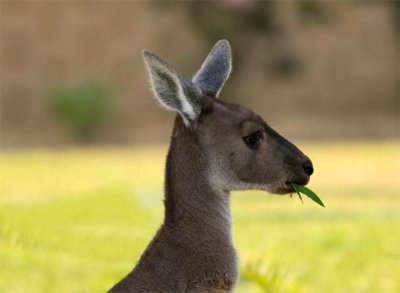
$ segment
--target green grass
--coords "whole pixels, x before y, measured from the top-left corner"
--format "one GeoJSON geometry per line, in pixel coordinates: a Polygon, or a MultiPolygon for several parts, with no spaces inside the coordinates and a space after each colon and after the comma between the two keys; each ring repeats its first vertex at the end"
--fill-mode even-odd
{"type": "MultiPolygon", "coordinates": [[[[162,221],[162,194],[164,158],[167,146],[126,149],[114,149],[88,148],[84,149],[8,151],[0,153],[0,292],[104,292],[130,271],[162,221]]],[[[270,195],[264,192],[238,192],[232,194],[235,243],[239,251],[241,263],[241,279],[235,292],[400,292],[400,202],[399,195],[400,155],[398,142],[381,143],[304,143],[299,145],[313,160],[315,171],[310,186],[324,201],[326,209],[321,208],[311,201],[300,202],[297,198],[270,195]]]]}
{"type": "Polygon", "coordinates": [[[294,190],[297,194],[302,203],[303,203],[303,200],[301,194],[302,193],[318,204],[323,207],[325,207],[323,203],[317,195],[310,189],[305,186],[296,185],[298,184],[292,182],[291,184],[292,184],[294,190]]]}

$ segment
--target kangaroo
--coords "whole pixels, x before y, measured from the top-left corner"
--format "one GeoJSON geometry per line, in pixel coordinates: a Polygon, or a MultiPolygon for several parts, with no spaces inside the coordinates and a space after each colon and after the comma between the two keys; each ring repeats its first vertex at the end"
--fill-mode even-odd
{"type": "Polygon", "coordinates": [[[293,192],[291,182],[301,185],[307,185],[313,172],[313,166],[310,160],[295,146],[270,127],[261,117],[249,110],[220,100],[218,96],[231,71],[231,51],[229,43],[225,40],[220,40],[215,45],[199,70],[192,79],[184,76],[154,54],[147,51],[142,51],[155,98],[167,109],[177,112],[166,164],[165,187],[165,209],[164,222],[132,271],[108,292],[114,293],[123,292],[232,292],[239,275],[238,256],[233,243],[230,204],[230,191],[255,189],[268,191],[277,194],[287,194],[293,192]]]}

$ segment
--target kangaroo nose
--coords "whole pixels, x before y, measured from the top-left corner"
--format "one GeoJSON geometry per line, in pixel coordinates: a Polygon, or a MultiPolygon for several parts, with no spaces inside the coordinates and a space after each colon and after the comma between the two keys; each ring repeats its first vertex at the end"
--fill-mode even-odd
{"type": "Polygon", "coordinates": [[[313,174],[314,170],[311,162],[307,162],[303,164],[303,168],[305,172],[308,176],[311,176],[313,174]]]}

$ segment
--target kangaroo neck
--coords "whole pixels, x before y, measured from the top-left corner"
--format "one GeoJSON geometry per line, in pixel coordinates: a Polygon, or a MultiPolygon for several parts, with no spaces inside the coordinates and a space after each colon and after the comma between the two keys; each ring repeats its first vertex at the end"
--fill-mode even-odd
{"type": "MultiPolygon", "coordinates": [[[[204,233],[211,237],[216,237],[224,241],[232,242],[231,225],[230,199],[229,192],[214,184],[206,167],[208,164],[208,159],[205,152],[203,152],[195,137],[195,133],[190,133],[182,137],[179,132],[175,127],[171,142],[166,164],[165,187],[165,225],[174,228],[178,227],[189,230],[195,230],[195,233],[204,233]]],[[[180,128],[186,132],[190,130],[180,128]]]]}

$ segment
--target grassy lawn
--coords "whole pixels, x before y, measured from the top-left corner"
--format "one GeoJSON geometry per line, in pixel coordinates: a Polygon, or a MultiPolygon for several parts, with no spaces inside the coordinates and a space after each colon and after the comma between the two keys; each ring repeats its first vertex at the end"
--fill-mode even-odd
{"type": "MultiPolygon", "coordinates": [[[[8,151],[0,153],[0,292],[59,292],[104,292],[130,271],[160,224],[163,216],[162,197],[164,162],[167,146],[120,149],[87,148],[81,149],[8,151]]],[[[400,292],[400,155],[399,142],[373,143],[342,143],[300,143],[299,145],[313,160],[315,171],[310,186],[321,198],[327,207],[323,209],[305,197],[303,205],[296,197],[280,197],[261,192],[238,192],[232,194],[235,242],[241,258],[241,279],[235,292],[400,292]]]]}

